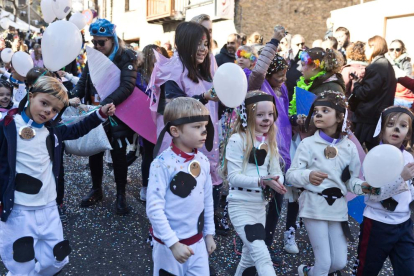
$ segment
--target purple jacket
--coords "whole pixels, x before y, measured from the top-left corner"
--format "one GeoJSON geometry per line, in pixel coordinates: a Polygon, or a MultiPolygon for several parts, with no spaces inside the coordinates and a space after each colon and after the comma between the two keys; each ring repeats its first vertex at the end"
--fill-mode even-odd
{"type": "MultiPolygon", "coordinates": [[[[289,103],[288,92],[285,84],[282,85],[281,90],[281,96],[279,97],[277,96],[270,85],[265,78],[260,90],[264,92],[273,96],[275,100],[277,112],[278,112],[278,118],[276,122],[276,125],[278,129],[277,135],[277,139],[278,147],[280,153],[285,162],[285,172],[290,168],[291,162],[290,152],[290,148],[292,137],[292,128],[289,119],[288,111],[289,107],[289,103]]],[[[246,76],[248,80],[252,71],[246,68],[244,71],[246,76]]]]}

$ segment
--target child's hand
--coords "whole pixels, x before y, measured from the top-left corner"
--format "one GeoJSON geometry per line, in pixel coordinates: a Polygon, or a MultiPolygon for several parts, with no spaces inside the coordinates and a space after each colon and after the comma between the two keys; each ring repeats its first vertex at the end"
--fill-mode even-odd
{"type": "Polygon", "coordinates": [[[366,194],[370,194],[377,195],[379,190],[381,189],[379,188],[375,188],[371,186],[366,182],[362,183],[364,184],[361,184],[362,191],[366,194]]]}
{"type": "Polygon", "coordinates": [[[407,163],[409,164],[405,165],[401,174],[401,176],[404,180],[405,181],[409,180],[413,178],[414,178],[414,163],[407,163]]]}
{"type": "Polygon", "coordinates": [[[210,255],[215,251],[216,247],[216,245],[212,235],[206,235],[205,240],[207,250],[209,255],[210,255]]]}
{"type": "Polygon", "coordinates": [[[322,183],[324,179],[328,177],[328,174],[322,172],[316,171],[312,171],[309,176],[309,180],[312,185],[318,186],[322,183]]]}
{"type": "Polygon", "coordinates": [[[109,116],[113,116],[115,113],[116,108],[114,104],[112,103],[108,104],[107,104],[101,107],[101,111],[106,115],[109,116]]]}
{"type": "Polygon", "coordinates": [[[277,193],[281,194],[285,194],[287,191],[283,184],[282,185],[279,181],[279,176],[274,176],[272,177],[268,177],[272,179],[270,180],[264,180],[263,183],[268,186],[272,189],[276,191],[277,193]]]}
{"type": "Polygon", "coordinates": [[[286,35],[286,31],[284,27],[280,25],[278,25],[274,27],[274,29],[273,38],[279,40],[277,41],[281,41],[286,35]]]}
{"type": "Polygon", "coordinates": [[[182,264],[186,262],[191,255],[194,255],[194,253],[192,249],[188,246],[179,242],[177,242],[169,248],[171,249],[171,250],[175,259],[180,263],[182,264]]]}
{"type": "Polygon", "coordinates": [[[212,89],[207,90],[209,91],[203,93],[203,97],[207,100],[209,101],[213,101],[218,102],[219,99],[218,98],[216,94],[213,98],[212,91],[212,89]]]}
{"type": "Polygon", "coordinates": [[[81,102],[79,98],[75,97],[76,98],[69,99],[69,105],[75,107],[79,106],[81,102]]]}

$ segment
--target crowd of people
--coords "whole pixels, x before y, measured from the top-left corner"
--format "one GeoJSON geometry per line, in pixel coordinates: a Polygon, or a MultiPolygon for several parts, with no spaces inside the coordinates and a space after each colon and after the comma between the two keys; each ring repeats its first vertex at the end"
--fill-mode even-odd
{"type": "MultiPolygon", "coordinates": [[[[391,259],[394,275],[414,275],[414,237],[409,205],[414,200],[414,158],[409,151],[413,141],[413,115],[414,85],[411,60],[402,41],[396,38],[388,45],[382,36],[374,36],[364,41],[352,41],[348,28],[340,27],[333,31],[329,20],[326,37],[314,41],[310,48],[302,34],[291,35],[281,26],[275,26],[270,42],[264,43],[262,34],[229,34],[226,44],[219,50],[214,40],[213,25],[208,15],[203,14],[177,26],[173,45],[169,42],[146,45],[141,51],[134,50],[134,45],[126,45],[117,35],[115,25],[105,19],[98,19],[90,25],[91,43],[120,70],[120,85],[103,100],[91,75],[91,67],[83,50],[74,61],[54,73],[43,67],[41,36],[15,32],[0,41],[0,50],[11,48],[15,51],[25,51],[31,55],[34,65],[24,77],[8,62],[0,70],[0,199],[1,203],[0,256],[10,275],[55,275],[69,262],[70,244],[63,237],[62,223],[66,220],[64,200],[64,141],[77,139],[102,124],[111,147],[110,156],[116,188],[115,213],[127,216],[131,209],[127,201],[128,168],[141,153],[142,186],[139,198],[145,202],[153,248],[153,275],[216,275],[209,263],[209,256],[216,248],[214,235],[227,235],[232,227],[244,244],[235,276],[276,276],[274,265],[280,264],[280,257],[271,249],[283,204],[287,204],[284,238],[284,251],[301,256],[294,236],[300,221],[305,225],[315,258],[314,264],[304,264],[298,267],[299,276],[338,275],[347,263],[347,241],[353,240],[348,224],[347,193],[365,196],[365,206],[353,275],[378,275],[387,257],[391,259]],[[379,144],[392,145],[402,151],[405,167],[395,180],[380,189],[365,181],[361,165],[367,152],[379,144]],[[222,104],[213,86],[214,73],[225,63],[235,63],[244,71],[249,86],[245,100],[241,107],[231,108],[222,104]],[[157,135],[156,142],[137,133],[114,113],[137,88],[148,97],[148,111],[154,119],[157,135]],[[90,115],[78,123],[67,125],[60,121],[67,107],[89,110],[90,115]],[[308,114],[297,114],[298,89],[312,93],[315,97],[308,114]],[[221,200],[225,208],[219,208],[221,200]]],[[[83,207],[91,207],[103,200],[102,186],[105,151],[88,157],[92,186],[79,204],[83,207]]]]}

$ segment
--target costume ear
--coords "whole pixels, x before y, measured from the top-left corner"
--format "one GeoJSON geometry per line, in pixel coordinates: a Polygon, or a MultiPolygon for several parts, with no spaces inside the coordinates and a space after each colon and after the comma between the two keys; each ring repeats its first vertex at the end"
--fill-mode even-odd
{"type": "Polygon", "coordinates": [[[206,149],[210,152],[212,150],[214,142],[214,126],[212,122],[211,117],[210,116],[209,119],[207,126],[207,136],[205,144],[206,149]]]}
{"type": "Polygon", "coordinates": [[[154,160],[157,156],[160,148],[162,144],[162,143],[166,130],[169,134],[169,129],[171,125],[169,121],[164,127],[160,133],[158,137],[157,142],[154,148],[153,155],[154,160]]]}

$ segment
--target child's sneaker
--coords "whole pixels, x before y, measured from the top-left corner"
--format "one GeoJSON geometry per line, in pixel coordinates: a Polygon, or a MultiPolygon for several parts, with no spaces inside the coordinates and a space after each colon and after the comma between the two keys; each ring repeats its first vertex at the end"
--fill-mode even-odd
{"type": "Polygon", "coordinates": [[[339,270],[328,274],[328,276],[341,276],[341,272],[339,270]]]}
{"type": "Polygon", "coordinates": [[[294,254],[298,254],[299,252],[299,250],[295,240],[295,229],[292,227],[290,227],[289,230],[284,232],[284,249],[287,253],[294,254]]]}
{"type": "Polygon", "coordinates": [[[59,214],[62,224],[66,224],[67,223],[66,206],[64,204],[60,204],[59,206],[58,204],[58,210],[59,214]]]}
{"type": "Polygon", "coordinates": [[[223,226],[222,220],[224,219],[220,219],[218,215],[215,214],[214,217],[215,226],[215,230],[216,234],[223,236],[227,236],[228,234],[228,229],[229,231],[228,225],[224,225],[223,226]],[[227,228],[225,227],[227,226],[227,228]]]}
{"type": "Polygon", "coordinates": [[[147,197],[147,187],[142,187],[140,191],[140,200],[145,202],[147,197]]]}
{"type": "Polygon", "coordinates": [[[311,267],[307,265],[303,265],[303,264],[299,266],[298,269],[298,275],[301,276],[308,276],[308,272],[309,272],[311,267]]]}

